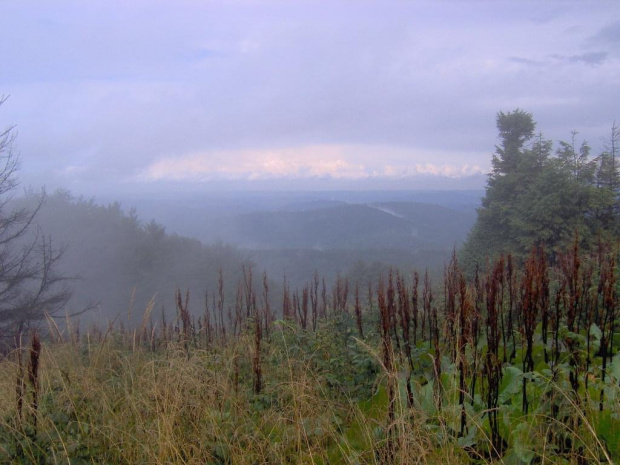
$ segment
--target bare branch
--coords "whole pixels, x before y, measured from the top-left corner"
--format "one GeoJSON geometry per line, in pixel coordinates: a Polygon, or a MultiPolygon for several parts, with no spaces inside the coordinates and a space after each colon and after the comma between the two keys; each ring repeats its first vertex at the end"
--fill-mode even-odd
{"type": "MultiPolygon", "coordinates": [[[[67,284],[70,278],[57,272],[57,265],[64,252],[63,248],[55,249],[50,238],[46,238],[40,229],[33,230],[33,221],[46,198],[43,192],[33,208],[9,208],[13,193],[18,185],[16,174],[19,168],[19,156],[12,150],[16,135],[13,125],[0,132],[0,350],[8,348],[13,341],[18,340],[15,336],[46,318],[46,315],[53,315],[65,306],[71,294],[67,284]],[[26,235],[31,233],[33,237],[28,241],[26,235]]],[[[0,95],[0,107],[8,98],[0,95]]]]}

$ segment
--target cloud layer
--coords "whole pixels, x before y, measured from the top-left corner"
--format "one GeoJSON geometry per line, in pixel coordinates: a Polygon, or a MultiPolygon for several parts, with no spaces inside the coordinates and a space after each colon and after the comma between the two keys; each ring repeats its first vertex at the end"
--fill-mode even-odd
{"type": "Polygon", "coordinates": [[[256,180],[294,178],[343,180],[424,175],[457,178],[487,171],[496,140],[495,113],[520,107],[533,113],[548,138],[567,138],[574,128],[596,148],[618,114],[614,97],[620,77],[620,5],[615,2],[422,2],[270,1],[88,2],[62,1],[52,4],[29,0],[0,3],[0,37],[5,45],[0,76],[0,94],[12,95],[0,111],[0,120],[18,125],[24,180],[86,189],[109,182],[144,183],[166,180],[199,183],[214,179],[256,180]]]}
{"type": "Polygon", "coordinates": [[[291,178],[311,178],[360,180],[377,177],[402,178],[419,175],[432,175],[448,177],[459,177],[476,175],[485,173],[484,169],[477,165],[459,165],[442,163],[440,161],[451,158],[446,154],[441,154],[434,157],[439,163],[417,163],[407,160],[415,157],[405,149],[396,149],[389,147],[328,145],[268,150],[244,150],[240,151],[228,150],[179,156],[164,157],[154,162],[138,175],[136,180],[142,182],[169,180],[186,181],[234,180],[249,180],[291,178]]]}

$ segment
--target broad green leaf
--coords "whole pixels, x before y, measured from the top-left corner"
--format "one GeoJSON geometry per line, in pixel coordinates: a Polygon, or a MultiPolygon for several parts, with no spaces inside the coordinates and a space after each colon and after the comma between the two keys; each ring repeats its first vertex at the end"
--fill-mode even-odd
{"type": "Polygon", "coordinates": [[[477,443],[476,436],[478,429],[474,425],[470,425],[468,429],[468,433],[463,437],[459,437],[457,442],[459,446],[463,448],[468,447],[472,447],[477,443]]]}
{"type": "Polygon", "coordinates": [[[527,423],[519,423],[513,430],[512,438],[513,450],[516,456],[520,459],[522,463],[528,464],[532,461],[536,454],[532,449],[529,441],[530,427],[527,423]]]}
{"type": "Polygon", "coordinates": [[[503,376],[499,391],[498,401],[501,404],[507,403],[513,395],[519,392],[521,388],[521,384],[523,373],[517,366],[509,366],[503,369],[503,376]]]}
{"type": "Polygon", "coordinates": [[[437,406],[434,398],[433,381],[421,387],[418,392],[418,399],[423,410],[428,416],[432,416],[436,415],[437,411],[437,406]]]}

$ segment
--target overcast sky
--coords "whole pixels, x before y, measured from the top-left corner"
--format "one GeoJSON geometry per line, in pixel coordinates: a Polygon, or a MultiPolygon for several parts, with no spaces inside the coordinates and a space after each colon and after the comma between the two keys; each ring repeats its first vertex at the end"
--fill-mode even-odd
{"type": "Polygon", "coordinates": [[[278,1],[57,1],[0,0],[0,39],[2,43],[0,94],[11,95],[0,110],[0,126],[17,125],[16,145],[22,160],[20,176],[24,185],[70,188],[76,193],[92,193],[122,185],[125,189],[179,186],[194,188],[221,186],[332,188],[357,186],[414,188],[483,186],[496,140],[495,113],[520,108],[533,113],[539,128],[550,139],[569,139],[572,128],[579,131],[578,139],[588,139],[596,155],[614,120],[620,120],[620,1],[484,1],[278,1]]]}

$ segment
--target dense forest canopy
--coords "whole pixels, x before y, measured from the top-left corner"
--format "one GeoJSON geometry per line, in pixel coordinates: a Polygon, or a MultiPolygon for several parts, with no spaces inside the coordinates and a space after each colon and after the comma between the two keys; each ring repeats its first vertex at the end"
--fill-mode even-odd
{"type": "Polygon", "coordinates": [[[587,141],[579,142],[576,131],[572,131],[570,141],[560,141],[554,151],[554,143],[536,131],[536,124],[531,113],[518,109],[508,113],[498,112],[497,123],[500,140],[492,159],[492,171],[489,176],[485,195],[478,213],[478,219],[462,250],[463,263],[471,270],[476,263],[483,264],[486,259],[508,253],[524,258],[534,244],[543,246],[552,256],[577,235],[584,249],[593,249],[599,240],[606,241],[617,236],[619,225],[618,217],[620,186],[620,173],[617,160],[620,141],[620,128],[614,123],[605,144],[605,150],[596,157],[591,157],[591,149],[587,141]]]}

